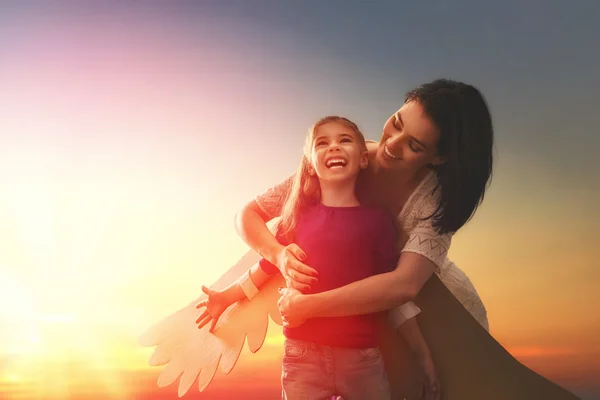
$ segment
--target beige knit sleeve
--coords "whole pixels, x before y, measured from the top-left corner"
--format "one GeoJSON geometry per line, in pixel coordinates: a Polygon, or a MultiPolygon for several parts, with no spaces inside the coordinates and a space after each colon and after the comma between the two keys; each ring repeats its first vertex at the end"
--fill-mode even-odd
{"type": "Polygon", "coordinates": [[[275,218],[280,216],[285,202],[292,186],[294,175],[293,174],[275,186],[271,187],[261,194],[255,197],[255,200],[260,209],[266,214],[272,218],[275,218]]]}
{"type": "Polygon", "coordinates": [[[440,273],[440,269],[446,258],[451,242],[452,234],[439,234],[434,227],[432,218],[426,218],[433,214],[437,207],[437,196],[430,196],[425,198],[414,211],[418,220],[414,228],[408,232],[409,237],[407,242],[401,252],[409,252],[419,254],[427,258],[437,266],[436,271],[440,273]]]}

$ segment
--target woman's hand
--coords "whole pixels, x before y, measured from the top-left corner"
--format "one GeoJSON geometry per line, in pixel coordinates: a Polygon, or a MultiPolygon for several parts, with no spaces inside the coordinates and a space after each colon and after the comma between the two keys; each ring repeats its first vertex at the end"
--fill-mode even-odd
{"type": "Polygon", "coordinates": [[[200,329],[212,320],[209,332],[213,332],[219,318],[222,314],[232,303],[227,297],[228,297],[224,291],[216,291],[203,286],[202,285],[202,290],[208,297],[207,299],[200,302],[196,305],[196,308],[207,307],[196,321],[198,325],[198,329],[200,329]]]}
{"type": "Polygon", "coordinates": [[[441,400],[441,387],[433,360],[430,354],[417,355],[415,366],[419,369],[418,373],[419,385],[419,398],[423,400],[441,400]]]}
{"type": "Polygon", "coordinates": [[[282,295],[278,302],[278,306],[282,319],[284,327],[297,327],[303,325],[309,317],[304,313],[299,305],[300,305],[301,300],[307,296],[293,288],[280,288],[278,292],[282,295]]]}
{"type": "Polygon", "coordinates": [[[277,265],[285,279],[288,287],[293,288],[304,293],[310,290],[311,286],[317,282],[317,271],[301,262],[306,260],[306,255],[298,245],[293,243],[282,248],[276,256],[277,265]]]}

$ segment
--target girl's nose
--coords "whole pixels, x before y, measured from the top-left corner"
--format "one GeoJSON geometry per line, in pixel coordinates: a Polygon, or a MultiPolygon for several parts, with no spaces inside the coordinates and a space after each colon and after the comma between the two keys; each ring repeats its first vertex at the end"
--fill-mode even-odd
{"type": "Polygon", "coordinates": [[[340,147],[339,144],[334,142],[335,143],[331,143],[328,149],[329,152],[330,150],[330,152],[339,150],[340,147]]]}

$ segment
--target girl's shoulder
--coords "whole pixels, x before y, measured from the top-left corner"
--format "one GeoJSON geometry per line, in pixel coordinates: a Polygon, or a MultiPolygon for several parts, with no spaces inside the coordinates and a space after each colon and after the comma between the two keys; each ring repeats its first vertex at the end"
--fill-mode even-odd
{"type": "Polygon", "coordinates": [[[370,152],[376,152],[379,146],[379,142],[371,140],[366,140],[365,143],[366,141],[367,150],[370,152]]]}
{"type": "Polygon", "coordinates": [[[384,207],[378,206],[365,205],[361,205],[362,214],[363,216],[362,221],[368,221],[368,223],[373,229],[378,230],[384,226],[391,225],[395,226],[396,220],[396,216],[388,209],[384,207]]]}

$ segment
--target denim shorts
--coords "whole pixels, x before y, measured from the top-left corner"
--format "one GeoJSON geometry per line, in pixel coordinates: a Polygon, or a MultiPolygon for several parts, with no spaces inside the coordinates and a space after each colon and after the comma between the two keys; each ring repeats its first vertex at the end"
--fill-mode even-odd
{"type": "Polygon", "coordinates": [[[284,352],[282,368],[282,399],[287,400],[322,400],[334,398],[339,395],[345,400],[387,400],[391,398],[389,385],[382,356],[378,348],[344,348],[319,345],[309,342],[294,339],[286,338],[284,345],[284,352]]]}

